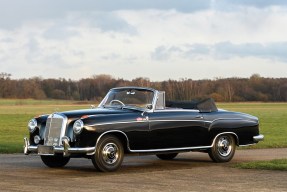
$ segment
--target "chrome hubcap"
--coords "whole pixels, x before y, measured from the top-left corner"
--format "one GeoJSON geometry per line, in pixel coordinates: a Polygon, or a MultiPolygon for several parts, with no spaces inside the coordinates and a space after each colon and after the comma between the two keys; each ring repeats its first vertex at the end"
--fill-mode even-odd
{"type": "Polygon", "coordinates": [[[108,164],[112,164],[116,162],[117,161],[119,156],[118,149],[117,145],[113,143],[109,143],[105,145],[102,151],[102,155],[104,162],[108,164]]]}
{"type": "Polygon", "coordinates": [[[221,137],[220,137],[217,144],[217,148],[220,155],[226,157],[224,156],[228,156],[231,153],[232,149],[232,145],[231,141],[232,142],[229,137],[223,136],[221,137]]]}

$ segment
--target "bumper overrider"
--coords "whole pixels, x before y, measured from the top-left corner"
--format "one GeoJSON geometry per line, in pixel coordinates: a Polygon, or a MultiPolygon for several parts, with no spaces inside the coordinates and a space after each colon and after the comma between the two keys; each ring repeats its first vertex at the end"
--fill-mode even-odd
{"type": "Polygon", "coordinates": [[[33,146],[35,145],[30,145],[29,140],[29,139],[25,137],[24,140],[24,154],[27,155],[31,153],[36,153],[40,155],[53,155],[56,153],[62,153],[64,157],[65,156],[69,156],[72,154],[80,154],[93,155],[95,152],[96,147],[88,147],[82,148],[70,147],[69,143],[69,139],[65,137],[62,138],[62,146],[47,146],[41,145],[33,146]]]}

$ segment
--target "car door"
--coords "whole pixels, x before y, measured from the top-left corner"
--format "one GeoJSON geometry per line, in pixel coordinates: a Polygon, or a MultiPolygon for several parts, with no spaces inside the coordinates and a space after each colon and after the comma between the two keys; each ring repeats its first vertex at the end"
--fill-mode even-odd
{"type": "Polygon", "coordinates": [[[150,142],[151,148],[156,149],[176,148],[193,147],[204,146],[208,145],[208,130],[205,126],[203,115],[197,110],[167,110],[156,110],[148,114],[149,118],[150,128],[150,142]]]}
{"type": "Polygon", "coordinates": [[[112,115],[105,117],[100,117],[103,119],[105,118],[110,119],[108,124],[109,128],[111,131],[115,130],[120,131],[125,133],[127,137],[128,143],[130,150],[146,150],[150,148],[150,142],[149,138],[150,134],[149,125],[148,119],[144,116],[142,116],[142,112],[137,112],[131,111],[133,112],[128,113],[112,115]]]}

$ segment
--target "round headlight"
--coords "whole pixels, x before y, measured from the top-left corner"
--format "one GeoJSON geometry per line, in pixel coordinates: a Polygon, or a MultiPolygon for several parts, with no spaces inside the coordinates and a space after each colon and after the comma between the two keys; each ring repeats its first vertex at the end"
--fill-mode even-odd
{"type": "Polygon", "coordinates": [[[37,126],[37,120],[35,119],[31,119],[28,123],[28,128],[30,132],[30,133],[34,132],[37,126]]]}
{"type": "Polygon", "coordinates": [[[84,126],[84,125],[83,121],[79,119],[80,120],[75,121],[74,125],[73,126],[73,130],[75,134],[80,134],[84,126]]]}

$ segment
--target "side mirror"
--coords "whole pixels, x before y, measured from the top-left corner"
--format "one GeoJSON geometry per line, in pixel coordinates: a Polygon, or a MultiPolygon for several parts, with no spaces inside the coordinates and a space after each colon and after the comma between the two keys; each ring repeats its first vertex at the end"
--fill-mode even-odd
{"type": "Polygon", "coordinates": [[[149,110],[151,110],[153,108],[152,104],[148,104],[147,106],[146,104],[146,108],[149,110]]]}
{"type": "Polygon", "coordinates": [[[152,104],[148,104],[147,103],[146,108],[141,114],[143,117],[147,111],[152,109],[153,108],[152,104]]]}

